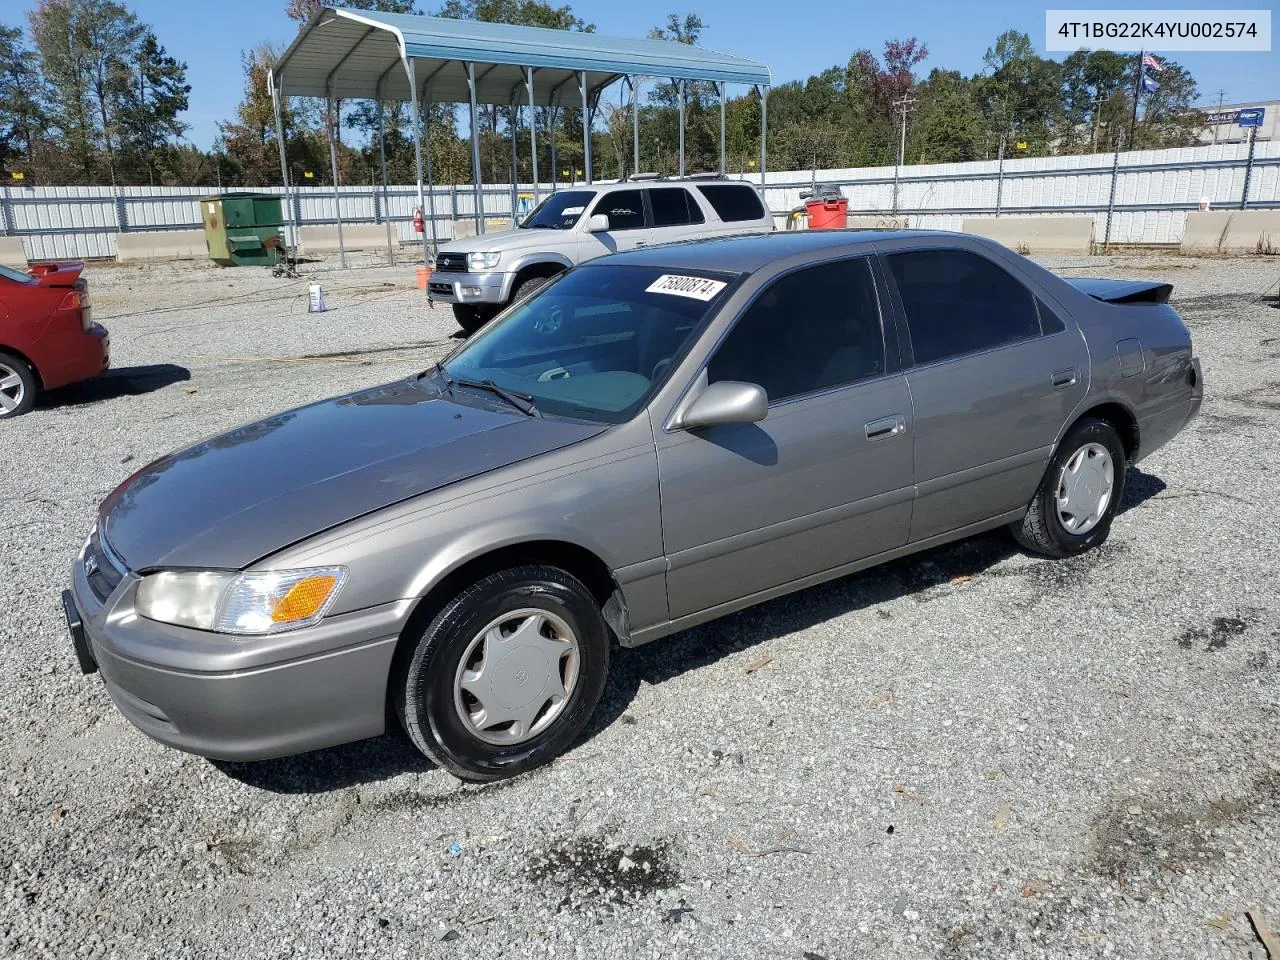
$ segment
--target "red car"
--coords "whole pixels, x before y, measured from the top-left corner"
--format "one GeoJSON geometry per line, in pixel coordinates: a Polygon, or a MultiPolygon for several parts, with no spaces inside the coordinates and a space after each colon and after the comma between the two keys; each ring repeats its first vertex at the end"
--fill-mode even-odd
{"type": "Polygon", "coordinates": [[[0,419],[20,415],[31,409],[39,392],[94,377],[109,367],[109,337],[106,329],[92,321],[90,300],[81,263],[65,264],[47,263],[33,265],[26,274],[0,265],[0,419]]]}

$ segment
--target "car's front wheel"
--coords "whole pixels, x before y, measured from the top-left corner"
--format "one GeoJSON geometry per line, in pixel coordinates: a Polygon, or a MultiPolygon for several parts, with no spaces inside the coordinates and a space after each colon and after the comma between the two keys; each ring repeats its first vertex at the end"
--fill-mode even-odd
{"type": "Polygon", "coordinates": [[[610,633],[594,597],[579,580],[559,568],[538,565],[513,568],[486,576],[455,597],[432,619],[393,680],[393,698],[401,723],[414,744],[431,759],[463,780],[486,781],[512,776],[550,761],[572,745],[585,727],[603,694],[610,653],[610,633]]]}
{"type": "Polygon", "coordinates": [[[0,352],[0,418],[15,417],[27,412],[33,407],[39,386],[35,373],[25,361],[8,353],[0,352]]]}
{"type": "Polygon", "coordinates": [[[1066,558],[1096,547],[1107,539],[1123,493],[1126,467],[1126,453],[1116,430],[1108,421],[1087,417],[1075,424],[1062,439],[1024,518],[1011,526],[1015,539],[1026,549],[1053,558],[1066,558]]]}
{"type": "Polygon", "coordinates": [[[453,312],[455,319],[466,334],[470,335],[475,333],[497,314],[499,308],[486,305],[453,304],[453,312]]]}

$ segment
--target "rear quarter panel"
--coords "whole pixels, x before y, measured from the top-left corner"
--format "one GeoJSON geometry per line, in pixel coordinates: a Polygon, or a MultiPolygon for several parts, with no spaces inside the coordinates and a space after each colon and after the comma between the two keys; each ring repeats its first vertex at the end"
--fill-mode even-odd
{"type": "Polygon", "coordinates": [[[1118,402],[1130,410],[1138,421],[1139,441],[1135,462],[1149,456],[1175,436],[1194,412],[1192,387],[1189,381],[1192,358],[1192,345],[1189,332],[1177,312],[1167,304],[1107,304],[1081,294],[1083,302],[1077,309],[1077,316],[1092,357],[1092,386],[1085,402],[1089,406],[1107,402],[1118,402]],[[1122,369],[1121,352],[1127,348],[1121,342],[1136,340],[1140,343],[1141,370],[1132,362],[1128,369],[1122,369]]]}

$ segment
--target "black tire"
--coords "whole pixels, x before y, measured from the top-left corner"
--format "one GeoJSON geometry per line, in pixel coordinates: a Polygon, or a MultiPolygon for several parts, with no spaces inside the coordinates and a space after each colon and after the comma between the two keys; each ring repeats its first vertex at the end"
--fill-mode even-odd
{"type": "Polygon", "coordinates": [[[1077,555],[1098,546],[1106,540],[1123,495],[1127,463],[1124,447],[1114,426],[1105,420],[1087,417],[1073,425],[1060,442],[1024,518],[1011,526],[1014,537],[1025,549],[1052,558],[1059,559],[1077,555]],[[1074,534],[1064,526],[1057,508],[1057,495],[1064,468],[1083,447],[1094,442],[1105,448],[1112,461],[1113,479],[1110,501],[1094,527],[1081,534],[1074,534]]]}
{"type": "Polygon", "coordinates": [[[570,747],[581,734],[603,695],[610,655],[611,635],[594,597],[579,580],[559,568],[537,565],[507,569],[482,578],[444,606],[417,640],[416,646],[393,678],[392,695],[399,720],[414,745],[431,760],[461,779],[480,782],[511,777],[550,761],[570,747]],[[508,745],[489,743],[475,734],[455,706],[454,686],[461,660],[474,637],[502,613],[528,608],[545,610],[564,621],[578,639],[578,678],[556,717],[531,739],[508,745]]]}
{"type": "Polygon", "coordinates": [[[5,409],[6,404],[0,404],[0,418],[10,418],[22,415],[30,411],[34,405],[40,386],[39,381],[31,367],[23,360],[11,354],[0,351],[0,380],[5,380],[15,374],[19,382],[18,388],[0,388],[5,391],[6,401],[11,401],[16,395],[19,402],[11,409],[5,409]]]}
{"type": "Polygon", "coordinates": [[[469,336],[475,333],[498,313],[499,308],[487,305],[453,304],[452,308],[455,319],[464,332],[469,336]]]}
{"type": "Polygon", "coordinates": [[[512,297],[512,303],[517,302],[532,294],[548,282],[552,278],[544,276],[537,276],[525,280],[518,285],[515,290],[512,297]]]}

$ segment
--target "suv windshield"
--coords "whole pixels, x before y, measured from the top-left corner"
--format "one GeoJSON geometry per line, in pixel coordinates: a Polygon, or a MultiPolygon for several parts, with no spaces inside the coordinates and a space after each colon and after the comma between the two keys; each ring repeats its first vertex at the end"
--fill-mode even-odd
{"type": "Polygon", "coordinates": [[[704,321],[724,299],[734,275],[652,267],[593,265],[571,270],[485,328],[442,365],[445,373],[453,381],[489,382],[511,393],[531,399],[542,414],[618,424],[634,416],[681,358],[704,321]]]}
{"type": "Polygon", "coordinates": [[[571,190],[554,193],[536,206],[519,226],[523,229],[553,229],[564,230],[572,228],[580,218],[596,195],[595,191],[571,190]]]}

